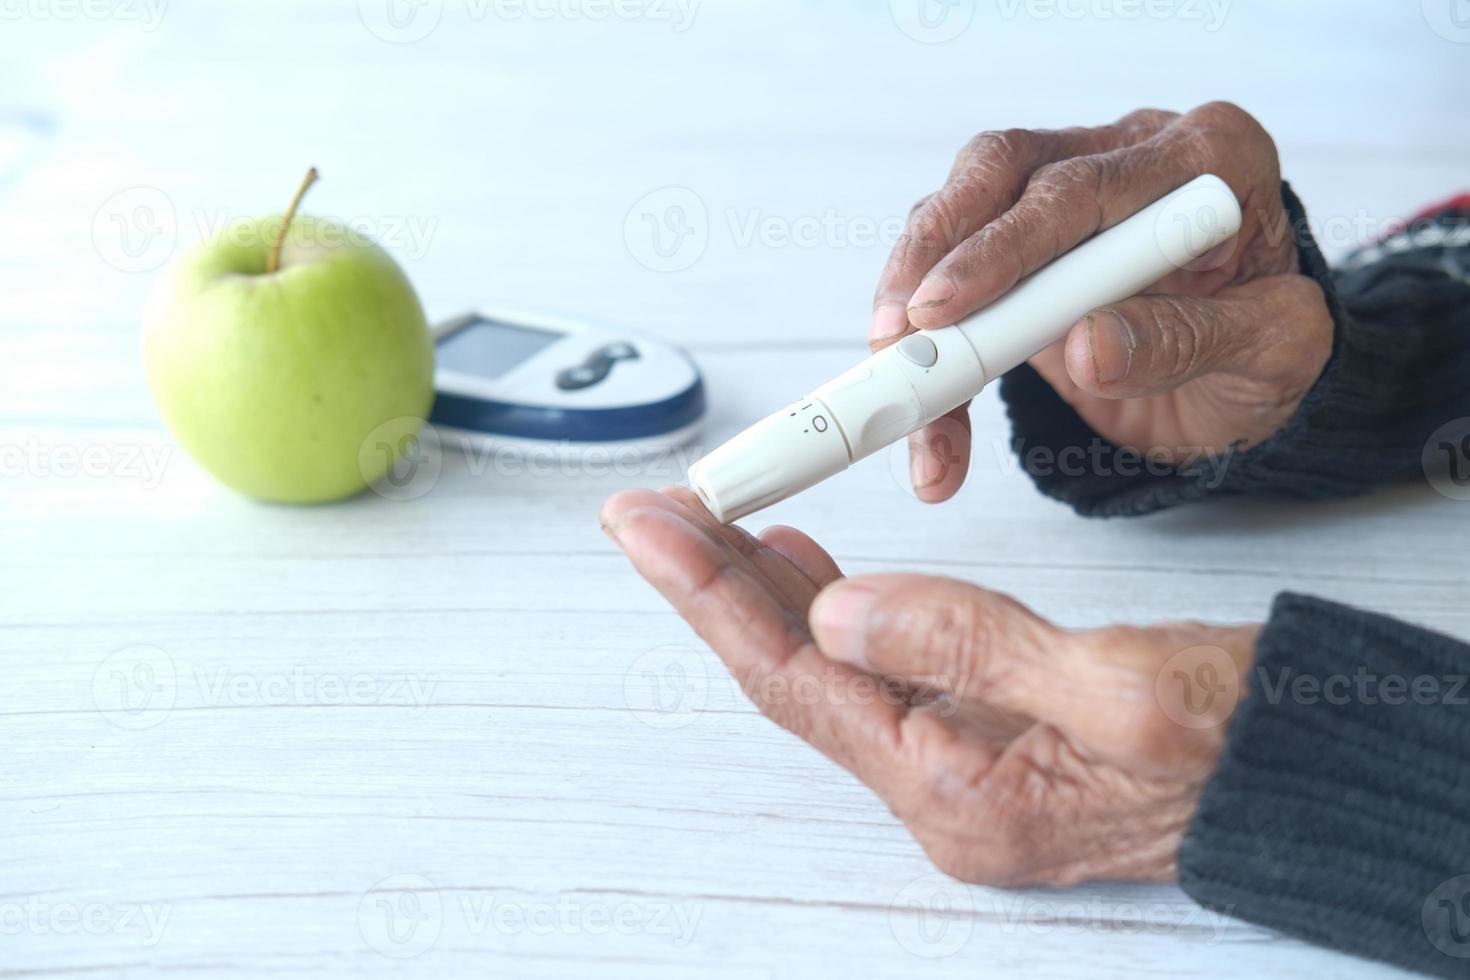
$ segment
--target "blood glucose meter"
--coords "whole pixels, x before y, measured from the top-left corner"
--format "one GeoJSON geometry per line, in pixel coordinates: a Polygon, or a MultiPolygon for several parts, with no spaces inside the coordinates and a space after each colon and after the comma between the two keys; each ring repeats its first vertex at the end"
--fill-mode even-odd
{"type": "Polygon", "coordinates": [[[553,452],[560,456],[578,456],[591,449],[649,455],[684,444],[694,437],[706,411],[703,381],[690,357],[678,348],[642,334],[572,318],[503,312],[466,314],[436,326],[436,399],[429,421],[442,432],[465,442],[513,453],[553,452]]]}

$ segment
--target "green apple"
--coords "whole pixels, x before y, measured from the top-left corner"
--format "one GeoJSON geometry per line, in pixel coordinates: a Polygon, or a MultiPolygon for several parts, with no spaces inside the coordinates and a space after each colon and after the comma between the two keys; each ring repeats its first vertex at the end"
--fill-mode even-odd
{"type": "Polygon", "coordinates": [[[144,347],[147,376],[164,420],[182,446],[221,482],[253,498],[294,503],[330,501],[352,495],[381,476],[410,445],[433,401],[433,343],[420,302],[402,269],[376,243],[338,223],[294,214],[299,201],[316,176],[313,169],[285,215],[237,222],[181,258],[158,283],[145,312],[144,347]]]}

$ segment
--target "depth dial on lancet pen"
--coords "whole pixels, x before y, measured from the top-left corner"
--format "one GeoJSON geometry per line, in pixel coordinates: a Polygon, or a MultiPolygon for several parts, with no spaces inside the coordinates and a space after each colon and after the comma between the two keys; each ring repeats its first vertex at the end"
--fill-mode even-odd
{"type": "Polygon", "coordinates": [[[876,353],[815,391],[810,397],[822,404],[838,423],[852,462],[866,457],[920,427],[926,420],[924,403],[919,393],[926,377],[943,359],[936,344],[928,336],[914,335],[876,353]]]}
{"type": "Polygon", "coordinates": [[[821,401],[814,397],[809,396],[789,408],[788,417],[801,427],[801,432],[805,435],[818,437],[826,441],[834,436],[842,441],[846,449],[846,439],[829,410],[821,401]]]}

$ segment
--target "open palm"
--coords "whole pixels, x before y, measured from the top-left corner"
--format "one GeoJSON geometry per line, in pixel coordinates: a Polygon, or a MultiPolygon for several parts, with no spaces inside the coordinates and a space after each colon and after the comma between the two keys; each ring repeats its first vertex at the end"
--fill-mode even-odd
{"type": "Polygon", "coordinates": [[[844,579],[833,558],[802,532],[779,526],[756,536],[714,520],[690,491],[623,491],[603,505],[602,524],[644,576],[714,649],[763,712],[866,782],[907,826],[940,868],[964,880],[994,884],[1067,883],[1096,878],[1172,878],[1179,842],[1220,750],[1234,696],[1214,699],[1203,713],[1169,677],[1192,677],[1206,665],[1235,692],[1250,657],[1253,630],[1192,624],[1077,631],[1059,629],[1008,598],[956,581],[908,574],[844,579]]]}

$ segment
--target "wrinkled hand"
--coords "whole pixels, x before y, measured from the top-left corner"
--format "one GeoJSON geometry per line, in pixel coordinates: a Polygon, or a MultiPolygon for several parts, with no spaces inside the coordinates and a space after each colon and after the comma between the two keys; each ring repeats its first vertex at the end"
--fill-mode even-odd
{"type": "Polygon", "coordinates": [[[966,881],[991,884],[1064,884],[1098,878],[1164,880],[1174,877],[1179,842],[1223,746],[1224,729],[1251,658],[1256,627],[1214,627],[1191,623],[1069,631],[1050,624],[1009,598],[955,580],[900,574],[845,579],[828,553],[792,528],[774,527],[757,538],[737,527],[718,524],[687,489],[621,491],[603,506],[602,525],[645,576],[714,649],[763,712],[863,779],[904,823],[941,869],[966,881]]]}
{"type": "MultiPolygon", "coordinates": [[[[1047,131],[1012,130],[979,134],[961,151],[943,188],[918,203],[879,280],[869,342],[877,350],[913,330],[951,325],[1005,293],[1022,277],[1204,172],[1216,173],[1233,189],[1243,209],[1242,229],[1233,239],[1133,299],[1087,314],[1062,341],[1032,358],[1031,364],[1093,429],[1115,444],[1173,461],[1260,443],[1282,427],[1320,373],[1331,350],[1332,324],[1319,287],[1298,271],[1296,244],[1281,202],[1279,162],[1273,140],[1253,117],[1229,103],[1210,103],[1185,114],[1141,109],[1108,126],[1047,131]]],[[[911,437],[911,472],[920,499],[936,501],[950,498],[965,479],[970,450],[967,406],[911,437]]]]}

